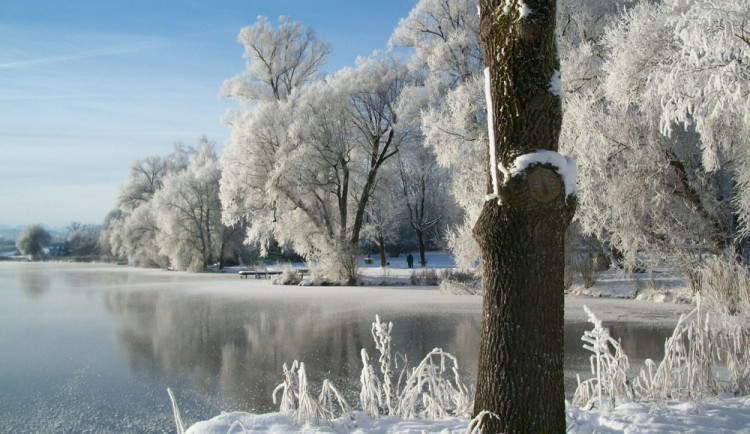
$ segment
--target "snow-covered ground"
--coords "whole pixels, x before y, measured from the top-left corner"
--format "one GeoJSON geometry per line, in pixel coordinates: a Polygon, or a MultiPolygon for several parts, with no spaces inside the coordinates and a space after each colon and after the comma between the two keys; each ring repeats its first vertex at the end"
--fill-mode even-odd
{"type": "MultiPolygon", "coordinates": [[[[680,401],[661,403],[624,403],[611,410],[585,410],[569,404],[565,410],[569,433],[750,433],[750,397],[721,396],[697,401],[680,401]]],[[[613,271],[601,273],[595,286],[584,289],[580,282],[575,282],[566,298],[566,320],[584,321],[586,317],[582,305],[589,305],[603,321],[636,321],[644,323],[663,323],[665,317],[662,311],[685,311],[692,300],[689,288],[683,279],[665,272],[635,275],[627,275],[613,271]],[[641,305],[636,312],[620,310],[609,302],[612,298],[628,298],[641,305]]],[[[197,423],[188,429],[189,433],[271,432],[328,433],[340,432],[363,433],[420,433],[424,432],[455,433],[466,432],[469,420],[456,418],[436,421],[416,420],[406,421],[390,417],[371,419],[358,412],[355,422],[338,420],[320,426],[295,424],[293,416],[279,413],[260,415],[234,412],[220,415],[210,420],[197,423]]],[[[414,269],[408,269],[404,255],[398,258],[389,258],[389,266],[384,268],[377,265],[361,265],[360,274],[366,285],[397,285],[410,284],[412,274],[420,272],[423,268],[417,265],[414,269]]],[[[455,266],[449,255],[431,251],[427,256],[428,268],[434,268],[438,272],[455,266]]]]}
{"type": "MultiPolygon", "coordinates": [[[[737,397],[710,398],[700,402],[677,402],[658,405],[632,403],[620,405],[612,411],[584,410],[574,406],[568,406],[566,412],[567,432],[572,433],[734,433],[750,433],[750,397],[737,397]]],[[[355,425],[348,421],[346,426],[341,420],[319,426],[295,424],[292,416],[279,413],[256,415],[235,412],[223,414],[212,419],[194,424],[186,432],[192,434],[261,433],[339,433],[343,432],[376,434],[447,433],[466,433],[469,420],[456,418],[435,421],[417,420],[406,421],[391,417],[371,419],[358,412],[355,425]]]]}

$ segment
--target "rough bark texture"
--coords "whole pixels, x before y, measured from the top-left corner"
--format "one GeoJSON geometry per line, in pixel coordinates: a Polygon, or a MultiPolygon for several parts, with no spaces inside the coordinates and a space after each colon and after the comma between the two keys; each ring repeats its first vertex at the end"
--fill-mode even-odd
{"type": "MultiPolygon", "coordinates": [[[[524,433],[565,432],[563,373],[563,305],[564,237],[575,207],[575,196],[566,197],[561,178],[550,166],[535,165],[504,183],[502,173],[496,172],[500,184],[499,199],[487,201],[473,231],[482,251],[484,280],[483,320],[475,406],[475,414],[486,409],[499,417],[485,419],[485,432],[524,433]]],[[[514,0],[480,0],[480,32],[485,62],[490,72],[496,145],[495,154],[497,161],[509,168],[517,156],[541,149],[557,151],[561,119],[561,103],[558,97],[550,92],[550,79],[559,67],[554,40],[556,0],[526,0],[525,5],[532,12],[522,18],[523,5],[514,0]]],[[[487,192],[493,192],[491,172],[497,167],[488,167],[487,192]]]]}

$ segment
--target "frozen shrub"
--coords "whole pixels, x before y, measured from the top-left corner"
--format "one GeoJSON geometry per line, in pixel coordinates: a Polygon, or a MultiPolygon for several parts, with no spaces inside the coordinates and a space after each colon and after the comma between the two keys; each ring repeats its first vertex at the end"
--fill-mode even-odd
{"type": "Polygon", "coordinates": [[[457,360],[454,356],[437,348],[432,351],[413,369],[404,366],[397,381],[393,385],[393,373],[391,369],[391,359],[390,334],[393,327],[392,323],[384,324],[376,315],[376,321],[373,325],[372,332],[381,356],[380,360],[382,379],[376,376],[374,368],[370,365],[366,350],[362,350],[363,367],[361,377],[360,401],[366,414],[376,416],[382,413],[407,419],[419,418],[434,419],[454,416],[469,417],[472,411],[473,402],[467,388],[460,379],[457,360]]]}
{"type": "Polygon", "coordinates": [[[380,414],[380,408],[382,404],[381,383],[375,372],[374,367],[369,364],[369,357],[364,347],[361,351],[361,355],[363,366],[360,377],[361,388],[360,391],[360,404],[365,414],[370,417],[378,417],[380,414]]]}
{"type": "Polygon", "coordinates": [[[585,333],[583,340],[590,344],[584,347],[595,353],[592,357],[592,370],[596,377],[580,383],[574,397],[574,404],[590,406],[598,399],[601,407],[603,396],[608,396],[612,402],[621,397],[645,401],[658,401],[687,398],[697,400],[722,393],[731,393],[735,395],[747,395],[750,387],[750,280],[744,268],[730,260],[711,257],[695,274],[700,277],[695,309],[680,318],[670,338],[666,339],[663,359],[658,364],[650,359],[646,360],[646,366],[631,383],[626,379],[627,360],[620,347],[609,335],[598,319],[586,308],[590,321],[595,325],[594,330],[585,333]]]}
{"type": "Polygon", "coordinates": [[[615,403],[615,399],[625,395],[628,389],[627,372],[629,365],[628,359],[622,350],[620,343],[611,337],[608,329],[603,327],[601,321],[584,305],[585,310],[589,317],[588,321],[595,325],[591,331],[585,331],[582,340],[587,343],[582,346],[593,353],[590,358],[591,370],[594,377],[582,382],[578,379],[578,386],[575,392],[573,400],[574,404],[590,409],[598,401],[598,408],[603,409],[603,396],[609,397],[609,402],[612,407],[615,403]]]}
{"type": "Polygon", "coordinates": [[[316,399],[309,390],[305,367],[304,363],[300,363],[295,360],[289,369],[286,364],[283,365],[284,381],[275,388],[272,397],[275,405],[277,401],[277,393],[281,391],[280,405],[279,412],[293,414],[297,423],[309,423],[318,425],[322,422],[329,422],[337,417],[334,411],[334,404],[338,405],[342,419],[354,420],[353,415],[349,406],[338,391],[329,380],[324,380],[319,397],[316,399]]]}
{"type": "Polygon", "coordinates": [[[432,268],[426,268],[424,269],[412,271],[411,276],[411,284],[419,286],[437,286],[439,283],[439,278],[436,270],[432,268]]]}
{"type": "Polygon", "coordinates": [[[290,265],[284,267],[284,268],[280,277],[280,283],[284,285],[296,285],[300,284],[301,280],[299,273],[290,265]]]}
{"type": "Polygon", "coordinates": [[[595,237],[589,236],[583,236],[578,234],[572,230],[569,230],[566,236],[566,244],[565,248],[566,260],[566,284],[572,285],[573,275],[578,274],[582,280],[584,288],[590,288],[595,285],[602,272],[608,269],[611,265],[609,258],[604,252],[602,245],[595,237]]]}
{"type": "Polygon", "coordinates": [[[594,286],[600,277],[601,271],[601,267],[598,260],[599,256],[595,256],[590,252],[577,254],[573,260],[573,267],[581,277],[584,288],[590,288],[594,286]]]}
{"type": "Polygon", "coordinates": [[[408,372],[407,378],[399,395],[396,415],[404,419],[412,419],[418,417],[428,419],[435,419],[449,417],[467,417],[471,415],[473,408],[473,401],[468,390],[459,378],[457,358],[439,348],[435,348],[422,360],[418,366],[408,372]]]}
{"type": "Polygon", "coordinates": [[[482,283],[481,274],[476,270],[450,269],[445,269],[440,274],[440,292],[456,295],[476,295],[482,292],[482,283]]]}
{"type": "Polygon", "coordinates": [[[481,279],[481,275],[477,275],[476,271],[471,270],[459,269],[445,269],[440,272],[440,277],[443,281],[447,280],[452,282],[456,282],[473,286],[478,286],[481,279]]]}
{"type": "Polygon", "coordinates": [[[698,269],[698,288],[701,292],[710,310],[720,312],[728,316],[736,316],[746,320],[750,319],[750,278],[745,268],[733,261],[715,257],[706,260],[705,264],[698,269]]]}

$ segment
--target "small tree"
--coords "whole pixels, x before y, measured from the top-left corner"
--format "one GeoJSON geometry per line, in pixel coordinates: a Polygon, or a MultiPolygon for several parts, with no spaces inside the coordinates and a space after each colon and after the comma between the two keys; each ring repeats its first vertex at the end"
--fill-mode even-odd
{"type": "Polygon", "coordinates": [[[37,259],[41,256],[43,247],[51,242],[51,235],[40,224],[33,224],[25,227],[19,235],[16,241],[16,246],[22,254],[31,256],[33,259],[37,259]]]}

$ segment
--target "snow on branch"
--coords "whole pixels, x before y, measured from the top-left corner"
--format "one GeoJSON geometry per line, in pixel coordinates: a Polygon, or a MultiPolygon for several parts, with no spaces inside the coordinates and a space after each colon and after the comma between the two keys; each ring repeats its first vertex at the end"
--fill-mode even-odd
{"type": "Polygon", "coordinates": [[[487,105],[487,121],[488,127],[489,149],[490,164],[493,192],[492,194],[497,197],[499,190],[499,186],[497,176],[497,170],[494,168],[498,167],[496,152],[496,143],[494,131],[494,115],[492,98],[491,93],[491,86],[490,69],[488,67],[484,69],[485,85],[484,91],[487,105]]]}
{"type": "Polygon", "coordinates": [[[564,97],[564,93],[561,80],[561,75],[559,70],[554,70],[552,76],[551,75],[548,91],[562,100],[564,97]]]}
{"type": "Polygon", "coordinates": [[[514,161],[514,163],[510,170],[510,176],[516,176],[522,173],[531,166],[536,165],[550,165],[556,168],[557,173],[562,177],[565,187],[566,197],[576,193],[576,189],[577,169],[575,161],[570,157],[554,151],[543,150],[539,150],[534,152],[518,156],[514,161]]]}
{"type": "Polygon", "coordinates": [[[523,0],[518,0],[517,5],[519,16],[519,20],[522,19],[527,18],[533,12],[523,0]]]}

